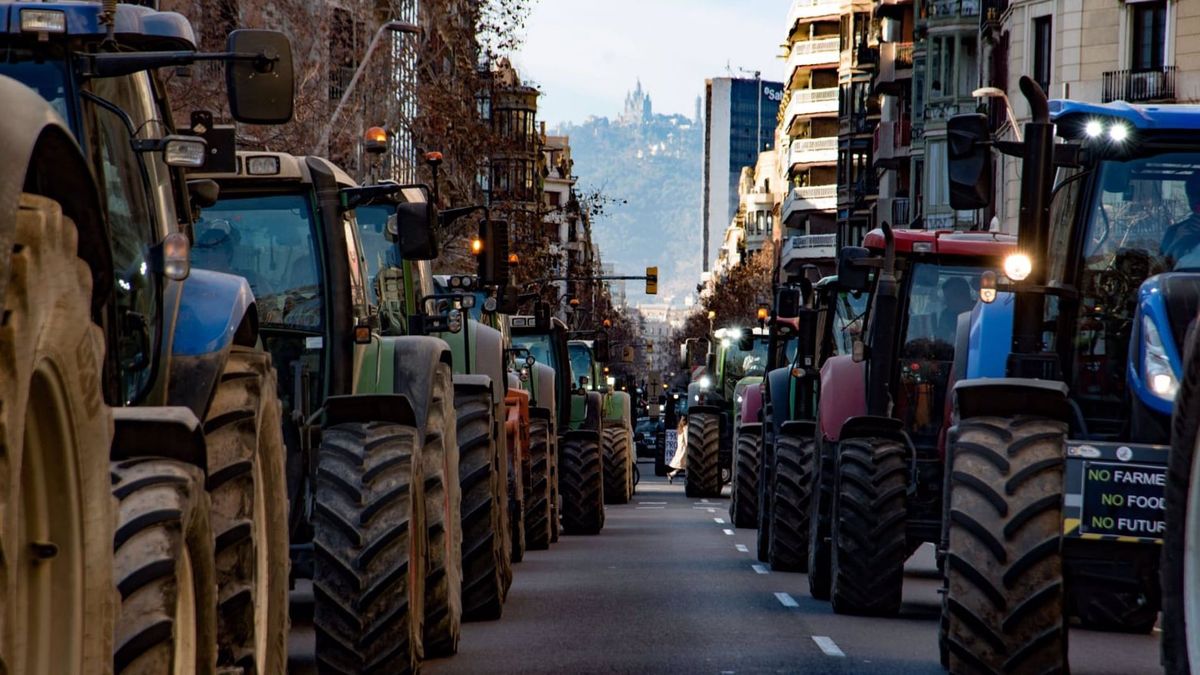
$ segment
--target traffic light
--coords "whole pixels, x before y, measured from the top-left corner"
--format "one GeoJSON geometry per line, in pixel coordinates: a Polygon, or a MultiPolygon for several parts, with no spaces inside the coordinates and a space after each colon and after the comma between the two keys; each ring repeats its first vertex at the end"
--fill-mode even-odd
{"type": "Polygon", "coordinates": [[[658,278],[657,271],[658,267],[646,267],[646,279],[645,294],[657,295],[657,284],[658,278]]]}

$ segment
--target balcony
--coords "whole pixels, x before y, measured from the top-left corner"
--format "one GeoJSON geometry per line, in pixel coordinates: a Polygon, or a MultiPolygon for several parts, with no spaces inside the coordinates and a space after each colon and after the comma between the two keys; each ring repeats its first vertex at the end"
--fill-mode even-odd
{"type": "Polygon", "coordinates": [[[841,0],[793,0],[788,13],[788,26],[794,26],[797,21],[819,17],[830,16],[838,16],[841,12],[841,0]]]}
{"type": "Polygon", "coordinates": [[[837,144],[838,140],[835,136],[826,138],[804,139],[799,139],[792,142],[789,149],[789,166],[800,164],[831,164],[837,162],[837,144]]]}
{"type": "Polygon", "coordinates": [[[899,93],[899,87],[893,87],[889,86],[898,80],[912,78],[913,56],[913,42],[907,42],[881,43],[878,75],[875,80],[876,93],[899,93]]]}
{"type": "Polygon", "coordinates": [[[1169,102],[1174,101],[1176,94],[1175,84],[1176,83],[1176,66],[1169,66],[1158,69],[1148,70],[1117,70],[1103,73],[1102,90],[1102,102],[1107,103],[1118,100],[1132,103],[1145,102],[1169,102]]]}
{"type": "Polygon", "coordinates": [[[784,243],[781,252],[781,265],[788,274],[796,274],[802,271],[804,265],[809,264],[816,260],[827,259],[833,259],[836,255],[836,234],[818,234],[814,235],[804,235],[788,237],[784,243]]]}
{"type": "Polygon", "coordinates": [[[791,74],[797,67],[838,63],[839,53],[839,37],[830,37],[796,42],[792,46],[787,65],[787,71],[791,74]]]}
{"type": "Polygon", "coordinates": [[[781,216],[786,225],[792,226],[789,221],[793,215],[810,211],[834,211],[837,207],[837,185],[827,185],[791,188],[784,200],[781,216]]]}
{"type": "Polygon", "coordinates": [[[934,19],[954,19],[968,17],[976,17],[980,16],[982,0],[933,0],[924,6],[925,18],[934,19]]]}
{"type": "Polygon", "coordinates": [[[885,121],[879,123],[874,132],[873,139],[873,161],[877,167],[895,168],[898,163],[898,159],[908,155],[908,149],[911,144],[911,124],[906,121],[885,121]]]}
{"type": "Polygon", "coordinates": [[[796,117],[802,115],[838,113],[838,89],[834,87],[819,89],[800,89],[791,91],[784,118],[790,122],[796,117]]]}

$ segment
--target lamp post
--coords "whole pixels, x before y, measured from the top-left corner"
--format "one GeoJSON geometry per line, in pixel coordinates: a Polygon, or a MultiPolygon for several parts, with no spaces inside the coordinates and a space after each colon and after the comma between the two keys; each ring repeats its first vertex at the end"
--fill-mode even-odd
{"type": "Polygon", "coordinates": [[[325,153],[333,127],[354,90],[361,75],[364,71],[374,50],[385,33],[392,32],[415,34],[420,34],[420,28],[414,24],[398,21],[388,21],[380,26],[373,37],[363,57],[327,123],[318,142],[308,154],[315,155],[321,155],[325,153]]]}

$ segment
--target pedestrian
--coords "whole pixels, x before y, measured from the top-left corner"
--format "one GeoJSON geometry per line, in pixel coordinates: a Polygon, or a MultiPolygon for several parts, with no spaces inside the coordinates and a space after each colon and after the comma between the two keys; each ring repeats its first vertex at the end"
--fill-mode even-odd
{"type": "Polygon", "coordinates": [[[673,479],[681,473],[685,471],[686,467],[687,429],[687,417],[684,415],[679,417],[676,432],[676,446],[675,453],[668,466],[673,470],[668,473],[668,482],[673,484],[673,479]]]}

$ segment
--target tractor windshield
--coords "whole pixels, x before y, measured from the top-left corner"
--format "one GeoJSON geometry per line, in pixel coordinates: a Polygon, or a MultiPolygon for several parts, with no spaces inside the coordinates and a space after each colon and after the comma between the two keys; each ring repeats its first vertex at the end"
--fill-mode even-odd
{"type": "Polygon", "coordinates": [[[558,365],[554,357],[555,353],[552,347],[549,335],[527,335],[512,336],[513,347],[527,349],[537,362],[557,369],[558,365]]]}
{"type": "Polygon", "coordinates": [[[949,376],[952,365],[959,316],[972,310],[978,298],[979,279],[984,267],[944,265],[932,262],[920,262],[913,265],[908,274],[907,318],[899,353],[899,377],[895,416],[905,421],[919,447],[934,444],[941,429],[949,376]]]}
{"type": "Polygon", "coordinates": [[[201,218],[196,224],[192,260],[196,267],[235,274],[246,278],[256,296],[261,324],[301,329],[319,330],[323,326],[322,293],[317,257],[315,253],[312,212],[307,199],[301,193],[247,196],[231,196],[204,210],[201,218]]]}
{"type": "Polygon", "coordinates": [[[588,389],[595,389],[598,383],[593,381],[593,364],[591,351],[585,344],[577,343],[571,343],[568,345],[572,379],[573,384],[578,385],[581,377],[588,377],[588,389]]]}
{"type": "Polygon", "coordinates": [[[73,127],[75,122],[71,106],[68,105],[68,90],[67,65],[64,53],[55,58],[48,58],[47,51],[58,50],[62,48],[47,46],[46,50],[39,49],[36,53],[31,50],[18,48],[6,49],[4,59],[0,61],[0,74],[19,81],[34,90],[53,107],[68,125],[73,127]]]}
{"type": "MultiPolygon", "coordinates": [[[[401,261],[396,243],[396,222],[393,216],[393,209],[386,204],[360,206],[355,210],[363,256],[366,262],[366,272],[368,284],[368,298],[372,304],[378,305],[380,296],[381,270],[401,270],[401,261]]],[[[394,282],[402,284],[402,275],[389,275],[389,281],[393,281],[391,276],[396,276],[394,282]]],[[[402,285],[398,290],[402,291],[402,285]]]]}

